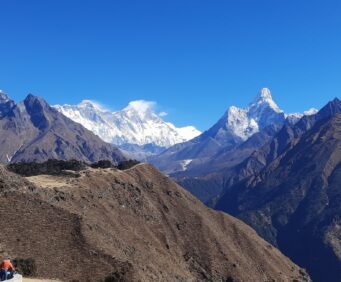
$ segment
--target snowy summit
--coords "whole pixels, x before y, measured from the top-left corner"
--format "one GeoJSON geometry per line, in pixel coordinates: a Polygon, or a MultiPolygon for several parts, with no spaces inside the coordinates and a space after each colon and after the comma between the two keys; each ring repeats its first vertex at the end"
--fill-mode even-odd
{"type": "Polygon", "coordinates": [[[277,105],[273,100],[270,90],[267,88],[263,88],[257,95],[253,102],[251,102],[247,108],[239,108],[235,106],[230,106],[225,115],[225,118],[227,122],[227,127],[235,136],[239,137],[244,140],[248,139],[252,135],[262,129],[271,124],[280,124],[284,122],[285,116],[283,112],[277,105]]]}
{"type": "Polygon", "coordinates": [[[10,101],[10,100],[9,98],[3,90],[0,90],[0,102],[3,103],[10,101]]]}
{"type": "Polygon", "coordinates": [[[119,111],[112,112],[106,109],[95,102],[88,100],[84,100],[77,105],[59,105],[53,106],[59,111],[74,121],[79,123],[99,136],[105,141],[117,145],[133,144],[141,146],[149,144],[166,148],[178,143],[184,142],[201,134],[195,127],[189,126],[178,128],[171,123],[165,121],[161,118],[165,113],[158,114],[154,111],[155,103],[150,101],[140,100],[130,102],[127,107],[119,111]]]}
{"type": "Polygon", "coordinates": [[[243,140],[246,140],[255,133],[270,125],[283,124],[285,120],[292,124],[296,123],[299,119],[305,115],[311,115],[316,113],[317,109],[311,109],[303,113],[287,114],[284,113],[275,102],[272,97],[271,92],[268,88],[262,88],[253,101],[245,108],[239,108],[235,106],[230,106],[223,118],[226,120],[228,130],[233,134],[243,140]]]}

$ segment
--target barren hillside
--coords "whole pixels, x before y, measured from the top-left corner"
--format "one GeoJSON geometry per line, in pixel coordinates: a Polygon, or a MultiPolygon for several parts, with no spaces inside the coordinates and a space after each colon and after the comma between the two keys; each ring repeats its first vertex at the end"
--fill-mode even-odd
{"type": "Polygon", "coordinates": [[[7,239],[1,241],[0,254],[18,258],[33,258],[36,264],[36,277],[57,278],[63,281],[104,281],[105,277],[113,277],[114,281],[295,281],[308,281],[307,274],[276,249],[257,236],[256,232],[240,221],[223,213],[209,209],[184,190],[151,166],[142,164],[125,171],[113,169],[90,169],[80,172],[80,177],[76,178],[61,176],[36,176],[25,179],[8,172],[1,166],[0,171],[0,213],[8,215],[9,224],[2,226],[2,236],[7,239]]]}

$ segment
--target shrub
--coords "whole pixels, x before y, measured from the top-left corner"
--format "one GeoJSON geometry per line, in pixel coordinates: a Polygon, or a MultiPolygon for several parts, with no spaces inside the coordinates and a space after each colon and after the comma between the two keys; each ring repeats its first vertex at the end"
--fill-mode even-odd
{"type": "Polygon", "coordinates": [[[36,275],[36,264],[34,259],[30,258],[26,259],[17,258],[13,260],[13,262],[14,266],[18,272],[24,276],[31,277],[36,275]]]}
{"type": "Polygon", "coordinates": [[[126,161],[122,161],[118,164],[117,168],[120,170],[125,170],[135,166],[136,165],[140,163],[139,161],[135,160],[128,160],[126,161]]]}
{"type": "Polygon", "coordinates": [[[101,160],[99,161],[91,164],[92,169],[93,168],[109,168],[114,167],[114,166],[111,161],[107,160],[101,160]]]}
{"type": "Polygon", "coordinates": [[[70,160],[66,161],[62,160],[49,159],[48,161],[42,163],[28,162],[22,162],[14,163],[7,165],[7,169],[15,173],[19,174],[23,176],[31,176],[45,174],[54,175],[58,175],[63,174],[63,170],[67,170],[78,171],[86,169],[86,164],[83,162],[75,160],[70,160]]]}

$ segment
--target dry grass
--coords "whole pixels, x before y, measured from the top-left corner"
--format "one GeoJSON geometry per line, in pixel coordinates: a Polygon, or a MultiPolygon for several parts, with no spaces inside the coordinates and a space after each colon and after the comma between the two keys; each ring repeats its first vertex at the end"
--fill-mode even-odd
{"type": "MultiPolygon", "coordinates": [[[[209,209],[187,192],[149,165],[139,165],[123,172],[113,169],[88,170],[81,172],[78,178],[47,176],[41,176],[23,179],[3,171],[2,179],[8,179],[7,192],[17,186],[18,192],[5,194],[0,199],[0,212],[10,215],[9,220],[17,224],[2,226],[1,234],[7,239],[4,246],[0,246],[10,257],[33,258],[36,265],[36,275],[42,277],[54,277],[67,281],[100,281],[109,276],[119,281],[218,281],[222,279],[244,281],[291,281],[295,279],[303,281],[299,268],[277,250],[258,237],[255,231],[236,219],[209,209]]],[[[24,280],[28,281],[48,281],[46,280],[24,280]]]]}

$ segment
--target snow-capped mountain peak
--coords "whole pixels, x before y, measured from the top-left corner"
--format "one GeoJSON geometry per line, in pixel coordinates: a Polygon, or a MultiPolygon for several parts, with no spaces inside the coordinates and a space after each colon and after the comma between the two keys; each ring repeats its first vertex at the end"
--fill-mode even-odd
{"type": "Polygon", "coordinates": [[[303,115],[313,115],[317,113],[318,111],[318,109],[314,108],[312,108],[308,110],[303,112],[303,115]]]}
{"type": "Polygon", "coordinates": [[[84,100],[77,105],[59,105],[53,106],[59,111],[71,119],[81,124],[99,136],[105,141],[118,145],[133,144],[141,146],[149,144],[161,147],[169,147],[175,144],[184,142],[197,136],[201,133],[198,130],[191,126],[181,128],[177,128],[172,124],[163,120],[154,110],[155,106],[154,102],[142,100],[131,101],[126,107],[119,111],[112,112],[106,109],[97,103],[90,100],[84,100]]]}
{"type": "Polygon", "coordinates": [[[260,92],[256,96],[254,100],[250,103],[248,107],[244,108],[239,108],[235,106],[230,106],[226,114],[227,124],[228,131],[234,135],[244,140],[248,139],[252,135],[262,129],[271,124],[283,124],[285,119],[284,113],[277,105],[274,101],[271,94],[270,90],[267,88],[262,88],[260,92]]]}
{"type": "Polygon", "coordinates": [[[0,103],[5,103],[9,101],[11,100],[9,98],[3,90],[0,90],[0,103]]]}
{"type": "Polygon", "coordinates": [[[107,110],[99,104],[91,100],[83,100],[77,105],[79,108],[88,109],[93,109],[97,111],[106,112],[107,110]]]}
{"type": "Polygon", "coordinates": [[[312,108],[308,110],[303,112],[304,113],[295,113],[285,114],[285,116],[287,120],[290,124],[294,124],[300,120],[303,116],[307,116],[316,114],[318,111],[317,109],[313,108],[312,108]]]}
{"type": "Polygon", "coordinates": [[[265,107],[269,107],[274,111],[278,113],[279,113],[283,112],[274,101],[272,97],[271,91],[267,88],[262,88],[258,94],[257,94],[255,99],[254,100],[249,106],[250,109],[255,108],[265,107]]]}
{"type": "Polygon", "coordinates": [[[270,125],[283,125],[286,119],[290,124],[294,124],[301,118],[306,115],[313,115],[318,111],[313,108],[302,113],[285,114],[274,101],[271,92],[268,88],[262,88],[258,93],[253,101],[245,108],[239,108],[235,106],[230,106],[223,118],[226,120],[227,132],[243,140],[246,140],[255,133],[270,125]]]}
{"type": "Polygon", "coordinates": [[[269,88],[263,87],[265,88],[263,88],[258,92],[256,96],[256,100],[262,99],[265,100],[273,100],[271,92],[269,88]]]}

